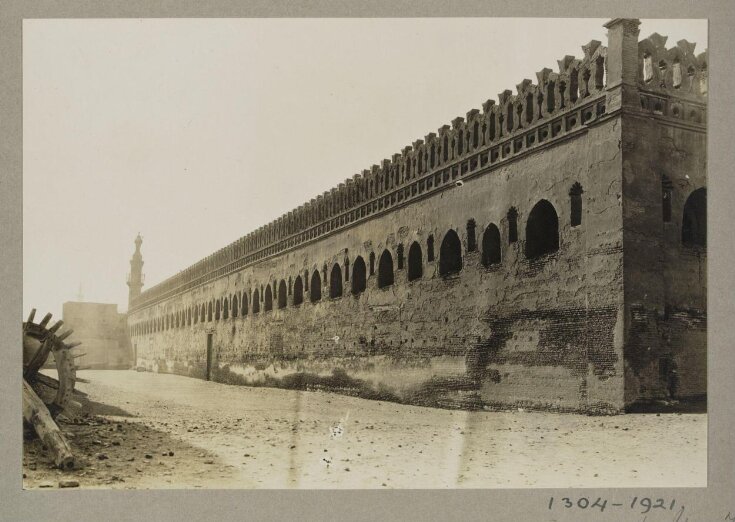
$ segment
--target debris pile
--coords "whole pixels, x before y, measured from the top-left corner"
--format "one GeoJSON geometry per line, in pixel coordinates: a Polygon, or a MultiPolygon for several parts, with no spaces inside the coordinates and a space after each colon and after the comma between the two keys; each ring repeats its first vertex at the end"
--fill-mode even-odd
{"type": "Polygon", "coordinates": [[[23,327],[23,415],[26,425],[32,428],[43,443],[53,453],[55,465],[62,469],[72,469],[75,465],[75,459],[67,441],[56,422],[57,415],[63,414],[71,419],[81,411],[81,405],[72,399],[76,380],[76,368],[74,359],[84,354],[73,355],[71,351],[82,343],[76,342],[66,343],[65,340],[73,333],[71,329],[61,332],[63,321],[57,321],[51,328],[47,327],[53,315],[48,313],[38,324],[33,322],[37,310],[33,309],[23,327]],[[58,378],[39,373],[46,366],[51,356],[58,378]]]}

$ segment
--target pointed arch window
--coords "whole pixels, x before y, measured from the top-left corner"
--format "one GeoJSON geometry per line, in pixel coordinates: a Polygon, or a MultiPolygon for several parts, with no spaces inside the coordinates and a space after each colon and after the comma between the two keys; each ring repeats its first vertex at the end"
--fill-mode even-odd
{"type": "Polygon", "coordinates": [[[272,310],[273,306],[273,293],[271,289],[271,285],[267,283],[264,296],[264,311],[268,312],[272,310]]]}
{"type": "Polygon", "coordinates": [[[423,273],[421,248],[418,242],[414,241],[409,249],[408,262],[408,281],[412,281],[421,278],[423,273]]]}
{"type": "Polygon", "coordinates": [[[389,250],[387,249],[382,252],[379,262],[378,273],[378,288],[384,288],[394,284],[393,262],[392,256],[389,250]]]}
{"type": "Polygon", "coordinates": [[[310,287],[311,287],[310,294],[310,298],[311,302],[316,302],[321,300],[321,278],[318,270],[314,270],[311,280],[310,287]]]}
{"type": "Polygon", "coordinates": [[[343,293],[342,276],[342,272],[339,264],[335,263],[332,268],[330,276],[330,298],[337,298],[341,297],[343,293]]]}
{"type": "Polygon", "coordinates": [[[665,174],[662,178],[662,218],[665,223],[671,222],[672,218],[672,205],[673,185],[669,178],[665,174]]]}
{"type": "Polygon", "coordinates": [[[257,288],[253,291],[252,306],[252,313],[254,314],[258,314],[260,310],[260,296],[259,291],[257,288]]]}
{"type": "Polygon", "coordinates": [[[582,219],[582,198],[583,190],[581,185],[576,181],[571,188],[569,193],[570,199],[571,226],[573,227],[581,225],[582,219]]]}
{"type": "Polygon", "coordinates": [[[516,207],[511,207],[507,213],[508,227],[508,239],[509,243],[515,243],[518,238],[517,223],[518,213],[516,207]]]}
{"type": "Polygon", "coordinates": [[[500,233],[498,227],[491,223],[486,228],[483,234],[482,245],[482,262],[483,266],[487,267],[501,262],[501,248],[500,233]]]}
{"type": "Polygon", "coordinates": [[[295,306],[300,305],[303,301],[303,285],[301,276],[300,275],[295,278],[293,288],[293,305],[295,306]]]}
{"type": "Polygon", "coordinates": [[[285,280],[282,279],[279,284],[278,291],[278,308],[281,309],[286,308],[287,304],[287,286],[285,280]]]}
{"type": "Polygon", "coordinates": [[[439,263],[439,275],[444,276],[460,272],[462,268],[462,260],[461,243],[457,234],[454,230],[450,229],[445,235],[440,246],[439,263]]]}
{"type": "Polygon", "coordinates": [[[706,201],[706,188],[701,188],[692,192],[685,202],[682,221],[682,243],[687,246],[693,246],[706,247],[707,241],[707,224],[706,201]]]}
{"type": "Polygon", "coordinates": [[[477,250],[476,233],[476,223],[474,219],[469,219],[466,226],[467,238],[467,252],[473,252],[477,250]]]}
{"type": "Polygon", "coordinates": [[[552,204],[546,200],[540,200],[533,208],[529,216],[526,228],[526,235],[525,254],[528,259],[534,259],[558,250],[559,246],[558,216],[552,204]]]}
{"type": "Polygon", "coordinates": [[[359,294],[365,291],[366,287],[366,266],[362,257],[358,256],[354,261],[352,271],[352,286],[351,290],[353,295],[359,294]]]}

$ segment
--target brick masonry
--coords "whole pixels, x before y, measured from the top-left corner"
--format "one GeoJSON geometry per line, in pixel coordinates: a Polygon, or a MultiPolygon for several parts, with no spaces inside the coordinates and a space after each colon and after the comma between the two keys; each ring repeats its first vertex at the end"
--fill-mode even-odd
{"type": "Polygon", "coordinates": [[[538,85],[524,79],[513,96],[510,91],[447,125],[399,153],[139,295],[131,296],[128,322],[139,367],[234,383],[331,390],[372,398],[465,408],[519,406],[563,411],[620,412],[637,400],[702,396],[706,393],[706,248],[699,239],[682,242],[684,213],[690,230],[693,205],[684,206],[693,191],[706,186],[706,54],[693,55],[693,45],[683,40],[670,50],[658,34],[638,42],[637,20],[609,21],[607,48],[594,40],[583,47],[584,57],[560,59],[558,74],[547,68],[537,73],[538,85]],[[362,260],[366,268],[366,289],[352,291],[362,260]],[[443,274],[441,266],[461,255],[461,270],[443,274]],[[382,285],[386,267],[393,267],[393,284],[382,285]],[[321,298],[312,303],[313,281],[319,285],[321,298]],[[500,260],[496,256],[495,232],[499,236],[500,260]]]}

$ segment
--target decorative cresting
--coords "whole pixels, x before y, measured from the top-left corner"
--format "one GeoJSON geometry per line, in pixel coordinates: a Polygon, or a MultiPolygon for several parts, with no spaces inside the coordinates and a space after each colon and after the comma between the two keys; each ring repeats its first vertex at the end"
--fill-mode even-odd
{"type": "MultiPolygon", "coordinates": [[[[516,86],[516,95],[509,90],[499,93],[497,102],[489,99],[482,106],[482,111],[475,109],[445,125],[397,153],[282,216],[135,297],[131,302],[131,310],[139,309],[218,278],[268,257],[293,248],[371,216],[402,206],[409,201],[452,186],[458,179],[490,171],[496,166],[550,142],[576,133],[606,114],[606,92],[607,48],[598,41],[593,40],[582,47],[583,57],[566,56],[558,61],[558,73],[546,68],[536,73],[536,85],[526,78],[516,86]]],[[[702,122],[705,113],[701,95],[706,94],[706,53],[694,58],[693,45],[683,40],[672,50],[664,49],[665,37],[653,35],[639,44],[641,106],[646,110],[702,122]]]]}
{"type": "Polygon", "coordinates": [[[655,33],[638,43],[639,65],[638,85],[642,109],[655,114],[683,120],[692,123],[704,124],[706,120],[706,99],[708,92],[708,56],[706,50],[698,55],[693,54],[696,44],[681,39],[674,47],[667,49],[665,45],[668,37],[655,33]]]}
{"type": "Polygon", "coordinates": [[[451,184],[460,177],[470,175],[548,141],[558,138],[591,122],[606,112],[604,102],[606,49],[599,41],[593,40],[582,47],[584,54],[582,58],[567,56],[558,61],[558,73],[546,68],[536,73],[537,85],[527,78],[516,86],[516,95],[507,89],[498,95],[498,102],[489,99],[482,106],[484,110],[473,109],[463,118],[459,117],[404,149],[399,153],[356,175],[271,223],[260,228],[146,291],[131,301],[131,309],[135,310],[207,282],[260,260],[309,241],[379,212],[401,205],[406,201],[451,184]]]}

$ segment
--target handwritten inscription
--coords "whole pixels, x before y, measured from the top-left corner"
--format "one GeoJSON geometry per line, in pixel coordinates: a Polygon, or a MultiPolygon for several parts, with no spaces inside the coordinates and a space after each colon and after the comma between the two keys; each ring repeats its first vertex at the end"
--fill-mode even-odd
{"type": "MultiPolygon", "coordinates": [[[[557,498],[553,496],[549,498],[548,508],[551,510],[557,507],[562,507],[566,509],[573,509],[589,510],[599,509],[601,513],[608,509],[618,508],[622,509],[639,511],[642,514],[646,514],[654,510],[661,510],[674,511],[677,507],[675,498],[670,500],[661,498],[638,497],[636,496],[629,501],[623,502],[611,502],[604,498],[600,497],[595,498],[581,497],[576,498],[568,497],[557,498]]],[[[683,515],[684,506],[680,506],[680,510],[683,515]]]]}
{"type": "MultiPolygon", "coordinates": [[[[689,522],[689,515],[685,515],[685,506],[677,504],[676,499],[671,499],[644,497],[635,496],[626,501],[613,502],[603,497],[549,497],[548,509],[593,510],[598,509],[601,513],[606,510],[633,511],[644,515],[640,522],[648,522],[648,515],[655,516],[654,513],[667,512],[671,513],[671,522],[689,522]]],[[[726,522],[735,522],[735,513],[729,510],[722,520],[726,522]]]]}

